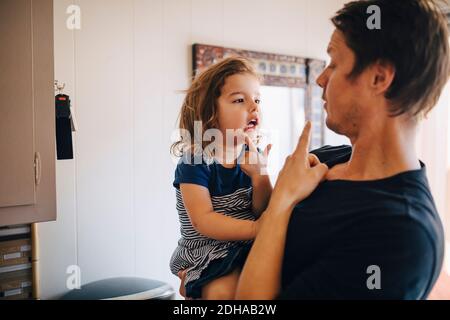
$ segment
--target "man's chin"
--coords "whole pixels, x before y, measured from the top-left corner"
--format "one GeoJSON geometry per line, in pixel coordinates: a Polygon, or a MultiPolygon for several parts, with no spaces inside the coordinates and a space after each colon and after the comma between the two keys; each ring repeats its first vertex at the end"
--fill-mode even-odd
{"type": "Polygon", "coordinates": [[[342,134],[339,129],[339,126],[334,122],[327,116],[325,120],[325,123],[328,129],[329,129],[337,134],[341,135],[342,134]]]}

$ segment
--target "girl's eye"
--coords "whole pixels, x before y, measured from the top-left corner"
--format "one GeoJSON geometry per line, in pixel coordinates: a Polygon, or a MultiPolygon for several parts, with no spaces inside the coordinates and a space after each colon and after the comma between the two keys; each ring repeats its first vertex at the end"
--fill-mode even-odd
{"type": "Polygon", "coordinates": [[[244,102],[244,99],[242,98],[239,99],[235,100],[234,99],[233,103],[240,103],[244,102]]]}
{"type": "Polygon", "coordinates": [[[261,102],[261,100],[260,99],[256,99],[255,102],[255,103],[260,104],[261,102]]]}

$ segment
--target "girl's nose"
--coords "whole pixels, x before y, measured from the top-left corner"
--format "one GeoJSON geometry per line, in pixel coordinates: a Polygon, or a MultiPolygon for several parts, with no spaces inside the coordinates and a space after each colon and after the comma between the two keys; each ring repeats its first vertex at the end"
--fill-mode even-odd
{"type": "Polygon", "coordinates": [[[254,101],[253,100],[250,104],[250,112],[254,112],[254,111],[258,110],[259,106],[259,104],[254,101]]]}

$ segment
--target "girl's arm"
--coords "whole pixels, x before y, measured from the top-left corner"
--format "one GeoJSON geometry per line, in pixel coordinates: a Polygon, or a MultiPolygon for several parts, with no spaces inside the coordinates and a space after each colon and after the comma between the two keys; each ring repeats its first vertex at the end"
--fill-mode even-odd
{"type": "Polygon", "coordinates": [[[214,212],[210,196],[209,190],[202,186],[193,184],[181,183],[180,188],[182,194],[184,205],[193,226],[199,233],[207,237],[218,240],[223,241],[253,240],[256,234],[256,222],[249,220],[236,219],[219,213],[214,212]]]}
{"type": "Polygon", "coordinates": [[[321,163],[315,155],[308,155],[311,125],[308,121],[303,131],[296,149],[287,159],[285,164],[279,175],[267,209],[258,221],[257,235],[243,269],[239,281],[236,293],[236,299],[275,299],[279,293],[281,280],[281,270],[285,247],[287,229],[290,217],[295,204],[309,196],[327,173],[328,169],[326,165],[321,163]]]}
{"type": "Polygon", "coordinates": [[[271,196],[272,190],[272,186],[268,175],[257,175],[252,178],[253,193],[252,198],[252,210],[257,219],[267,207],[271,196]]]}

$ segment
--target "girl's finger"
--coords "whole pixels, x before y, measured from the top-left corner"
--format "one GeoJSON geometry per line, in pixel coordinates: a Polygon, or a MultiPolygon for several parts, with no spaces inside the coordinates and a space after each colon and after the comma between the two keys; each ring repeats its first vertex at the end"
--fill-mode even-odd
{"type": "Polygon", "coordinates": [[[263,153],[265,157],[266,155],[266,158],[269,154],[272,147],[272,144],[268,144],[265,149],[263,153]]]}
{"type": "Polygon", "coordinates": [[[180,270],[177,275],[178,275],[179,279],[180,278],[183,282],[186,275],[187,271],[185,270],[180,270]]]}
{"type": "Polygon", "coordinates": [[[253,141],[252,140],[248,135],[245,135],[245,139],[246,143],[249,147],[249,151],[253,152],[257,152],[257,148],[253,141]]]}

